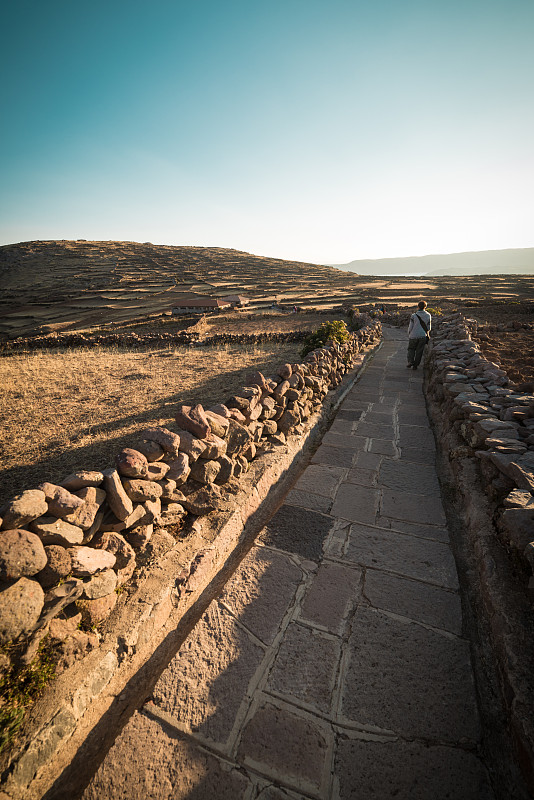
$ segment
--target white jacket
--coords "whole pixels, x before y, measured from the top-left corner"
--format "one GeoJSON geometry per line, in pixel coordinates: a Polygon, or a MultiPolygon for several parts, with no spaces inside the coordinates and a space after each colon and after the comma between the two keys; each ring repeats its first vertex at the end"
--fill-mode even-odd
{"type": "Polygon", "coordinates": [[[418,318],[418,314],[423,319],[429,332],[431,329],[431,315],[425,310],[419,310],[411,316],[408,331],[408,338],[422,338],[426,337],[426,333],[423,328],[418,318]]]}

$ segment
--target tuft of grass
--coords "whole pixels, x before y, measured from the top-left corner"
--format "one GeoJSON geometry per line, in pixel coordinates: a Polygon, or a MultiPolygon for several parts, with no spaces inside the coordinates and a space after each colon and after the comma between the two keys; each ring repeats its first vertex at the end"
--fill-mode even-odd
{"type": "Polygon", "coordinates": [[[0,752],[10,745],[17,733],[23,721],[27,710],[42,694],[45,688],[55,676],[56,669],[51,648],[47,636],[41,643],[36,657],[30,665],[24,666],[15,664],[3,674],[0,680],[0,752]]]}

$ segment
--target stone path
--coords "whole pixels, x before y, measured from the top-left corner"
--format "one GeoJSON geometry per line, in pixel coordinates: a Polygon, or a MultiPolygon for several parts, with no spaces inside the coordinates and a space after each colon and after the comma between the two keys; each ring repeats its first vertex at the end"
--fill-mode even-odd
{"type": "Polygon", "coordinates": [[[84,800],[138,797],[198,800],[285,800],[289,798],[466,799],[493,797],[479,751],[480,731],[468,641],[463,636],[458,584],[434,464],[434,442],[425,411],[421,373],[405,369],[405,335],[393,331],[342,404],[331,427],[309,465],[220,596],[211,605],[158,682],[152,696],[127,724],[84,794],[84,800]]]}

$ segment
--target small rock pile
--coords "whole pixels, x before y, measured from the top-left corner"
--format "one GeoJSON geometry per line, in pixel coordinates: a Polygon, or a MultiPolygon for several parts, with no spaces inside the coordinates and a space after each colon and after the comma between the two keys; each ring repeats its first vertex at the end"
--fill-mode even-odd
{"type": "Polygon", "coordinates": [[[23,664],[32,661],[44,636],[48,634],[60,653],[59,668],[65,668],[98,644],[98,635],[90,630],[109,616],[117,603],[118,590],[130,580],[135,570],[137,554],[146,548],[156,526],[179,537],[199,523],[198,518],[228,507],[235,484],[257,455],[285,444],[287,436],[304,433],[304,422],[319,409],[328,391],[339,384],[346,372],[363,362],[361,351],[379,340],[382,326],[376,320],[351,336],[343,346],[333,342],[308,354],[303,364],[283,364],[272,378],[257,372],[249,374],[247,385],[225,402],[206,409],[200,404],[178,408],[175,430],[159,427],[143,429],[136,440],[117,454],[113,467],[100,470],[81,469],[66,477],[59,486],[46,481],[36,488],[23,491],[0,509],[0,644],[23,643],[23,664]]]}
{"type": "MultiPolygon", "coordinates": [[[[442,414],[453,433],[459,435],[466,445],[450,449],[449,456],[453,465],[456,458],[478,458],[485,491],[495,507],[495,520],[497,528],[507,545],[513,546],[529,575],[534,569],[534,395],[510,389],[508,375],[499,365],[487,360],[470,336],[476,328],[476,323],[457,313],[442,318],[434,334],[429,359],[431,367],[428,384],[428,395],[440,404],[442,414]]],[[[534,586],[534,578],[530,578],[530,586],[534,586]]]]}

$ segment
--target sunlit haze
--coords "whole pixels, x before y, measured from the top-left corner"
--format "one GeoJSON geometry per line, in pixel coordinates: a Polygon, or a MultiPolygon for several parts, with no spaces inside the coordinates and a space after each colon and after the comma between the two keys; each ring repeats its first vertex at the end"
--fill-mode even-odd
{"type": "Polygon", "coordinates": [[[534,3],[530,0],[273,0],[180,1],[171,0],[91,2],[19,0],[5,5],[2,29],[2,181],[1,244],[36,239],[128,240],[164,244],[230,247],[272,257],[341,264],[350,260],[534,246],[534,102],[534,3]]]}

